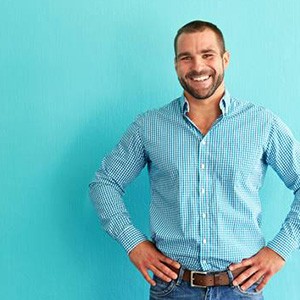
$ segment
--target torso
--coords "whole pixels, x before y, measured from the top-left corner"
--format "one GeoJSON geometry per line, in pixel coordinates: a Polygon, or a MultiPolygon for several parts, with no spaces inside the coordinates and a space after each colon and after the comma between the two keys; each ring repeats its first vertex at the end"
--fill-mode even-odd
{"type": "Polygon", "coordinates": [[[204,119],[197,118],[196,116],[190,115],[188,112],[188,115],[191,120],[196,126],[203,135],[206,135],[207,133],[211,128],[214,123],[217,119],[219,117],[204,119]]]}

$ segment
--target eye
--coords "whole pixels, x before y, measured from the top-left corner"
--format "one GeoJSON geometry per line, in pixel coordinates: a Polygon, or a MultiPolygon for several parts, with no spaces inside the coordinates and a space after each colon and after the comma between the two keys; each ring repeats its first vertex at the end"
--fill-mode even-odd
{"type": "Polygon", "coordinates": [[[180,60],[187,61],[191,60],[193,58],[190,56],[182,56],[180,59],[180,60]]]}
{"type": "Polygon", "coordinates": [[[212,57],[214,55],[212,54],[205,54],[201,57],[203,57],[203,59],[207,59],[212,57]]]}

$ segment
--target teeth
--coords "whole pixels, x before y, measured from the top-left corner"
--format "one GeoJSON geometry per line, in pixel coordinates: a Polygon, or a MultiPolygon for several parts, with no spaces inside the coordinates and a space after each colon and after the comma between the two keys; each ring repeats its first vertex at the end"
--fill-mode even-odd
{"type": "Polygon", "coordinates": [[[210,76],[208,75],[204,75],[206,76],[193,77],[192,79],[195,81],[203,81],[207,80],[210,76]]]}

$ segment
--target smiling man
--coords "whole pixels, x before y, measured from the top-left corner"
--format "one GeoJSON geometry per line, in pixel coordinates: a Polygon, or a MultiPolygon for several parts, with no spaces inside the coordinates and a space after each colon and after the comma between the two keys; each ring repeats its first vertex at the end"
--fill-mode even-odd
{"type": "Polygon", "coordinates": [[[90,193],[103,225],[109,234],[122,244],[133,263],[151,285],[150,300],[167,299],[263,299],[262,290],[273,275],[281,269],[291,252],[299,247],[300,223],[300,146],[284,123],[270,111],[254,104],[233,98],[225,88],[224,73],[229,63],[230,56],[226,49],[222,33],[212,22],[194,21],[180,28],[175,38],[175,69],[184,91],[182,96],[161,108],[147,112],[137,117],[113,151],[105,157],[95,179],[90,185],[90,193]],[[259,194],[268,165],[276,171],[287,187],[294,192],[294,200],[289,213],[274,239],[266,242],[261,231],[261,208],[259,194]],[[132,223],[122,199],[125,188],[147,164],[151,187],[151,242],[132,223]],[[152,279],[148,272],[154,273],[152,279]]]}

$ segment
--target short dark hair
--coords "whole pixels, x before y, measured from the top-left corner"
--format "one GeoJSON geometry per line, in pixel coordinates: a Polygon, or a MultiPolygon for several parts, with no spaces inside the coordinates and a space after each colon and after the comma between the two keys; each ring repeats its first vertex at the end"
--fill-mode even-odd
{"type": "Polygon", "coordinates": [[[209,29],[213,31],[216,35],[219,43],[220,45],[221,54],[224,54],[226,50],[225,45],[225,43],[223,35],[220,29],[214,24],[206,21],[196,20],[186,24],[183,26],[178,30],[174,40],[174,46],[175,58],[177,55],[177,41],[179,37],[182,33],[190,33],[201,32],[205,30],[205,29],[209,29]]]}

